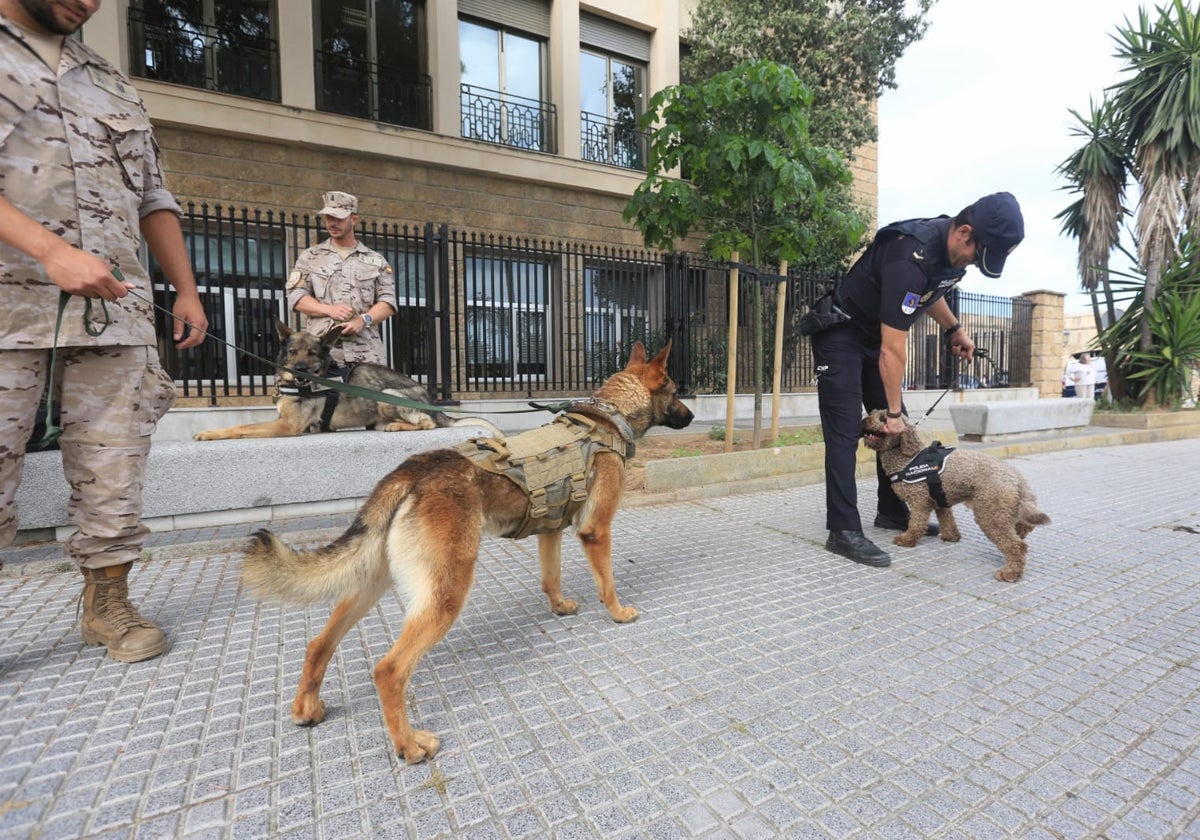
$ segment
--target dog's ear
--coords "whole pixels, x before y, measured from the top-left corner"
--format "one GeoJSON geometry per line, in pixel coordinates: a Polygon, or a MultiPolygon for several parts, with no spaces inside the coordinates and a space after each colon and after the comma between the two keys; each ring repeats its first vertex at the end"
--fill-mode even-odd
{"type": "Polygon", "coordinates": [[[337,343],[342,338],[343,329],[343,325],[336,325],[325,333],[321,340],[323,346],[330,347],[337,343]]]}
{"type": "Polygon", "coordinates": [[[666,346],[646,365],[642,375],[643,381],[652,393],[660,390],[665,384],[668,378],[666,363],[672,343],[668,342],[666,346]]]}
{"type": "Polygon", "coordinates": [[[669,356],[672,345],[672,341],[669,339],[667,343],[651,361],[651,365],[658,368],[665,369],[667,360],[669,356]]]}
{"type": "Polygon", "coordinates": [[[627,368],[636,364],[644,364],[648,358],[643,343],[640,341],[635,341],[631,349],[627,363],[627,368]]]}
{"type": "Polygon", "coordinates": [[[281,342],[286,343],[287,339],[293,334],[294,330],[291,329],[287,323],[282,320],[277,318],[276,323],[277,336],[281,342]]]}

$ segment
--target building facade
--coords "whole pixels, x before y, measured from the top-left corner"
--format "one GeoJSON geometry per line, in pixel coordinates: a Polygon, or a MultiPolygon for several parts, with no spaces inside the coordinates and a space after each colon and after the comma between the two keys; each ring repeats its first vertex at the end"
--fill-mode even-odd
{"type": "MultiPolygon", "coordinates": [[[[684,320],[708,334],[723,330],[724,273],[665,267],[662,255],[644,253],[641,234],[621,217],[627,201],[646,174],[646,142],[636,126],[652,93],[679,81],[680,42],[696,0],[199,0],[115,0],[102,5],[81,36],[134,79],[155,125],[169,186],[186,209],[185,236],[215,333],[230,344],[180,359],[166,342],[161,352],[186,394],[210,401],[263,390],[271,365],[238,356],[232,345],[272,359],[275,316],[285,317],[281,292],[290,261],[319,236],[320,193],[336,189],[356,194],[365,224],[386,227],[362,238],[388,258],[395,270],[402,311],[385,325],[390,362],[450,399],[485,392],[585,391],[610,367],[597,359],[616,354],[635,337],[679,337],[684,320]]],[[[876,205],[876,151],[870,146],[853,161],[861,204],[873,212],[876,205]]],[[[711,379],[678,371],[681,382],[711,379]]]]}
{"type": "MultiPolygon", "coordinates": [[[[85,28],[84,39],[133,77],[155,122],[170,185],[181,201],[312,213],[323,190],[339,189],[359,195],[364,217],[424,224],[428,222],[515,235],[639,247],[642,237],[620,217],[626,202],[645,174],[645,146],[635,124],[652,92],[678,82],[680,38],[695,0],[611,0],[589,4],[566,0],[118,0],[104,4],[85,28]]],[[[875,150],[865,148],[856,163],[860,193],[868,206],[875,207],[875,150]]]]}

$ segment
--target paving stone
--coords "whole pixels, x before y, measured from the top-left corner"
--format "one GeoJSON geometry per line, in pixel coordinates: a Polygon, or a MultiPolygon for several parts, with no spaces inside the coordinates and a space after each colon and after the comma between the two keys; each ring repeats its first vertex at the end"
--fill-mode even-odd
{"type": "MultiPolygon", "coordinates": [[[[1000,556],[965,513],[958,545],[933,540],[896,552],[889,570],[860,568],[823,552],[823,489],[807,487],[624,509],[615,523],[617,582],[623,600],[643,610],[638,623],[616,626],[597,603],[581,549],[570,537],[564,543],[564,588],[582,604],[577,617],[551,617],[540,592],[535,545],[485,539],[475,589],[461,619],[417,667],[410,690],[410,712],[442,738],[442,752],[412,768],[391,753],[371,675],[403,625],[405,605],[393,591],[342,642],[325,679],[328,720],[314,728],[294,727],[289,710],[307,643],[329,616],[329,606],[262,605],[238,586],[239,556],[183,533],[155,533],[155,545],[173,552],[144,564],[132,578],[137,601],[166,625],[173,645],[165,656],[129,667],[80,644],[73,605],[80,579],[71,571],[0,576],[0,802],[0,836],[259,837],[907,837],[1190,836],[1200,820],[1200,684],[1193,664],[1200,647],[1200,582],[1195,535],[1175,526],[1200,527],[1192,494],[1163,488],[1189,487],[1200,441],[1049,452],[1015,459],[1055,523],[1032,532],[1028,573],[1017,585],[993,580],[1000,556]]],[[[261,524],[318,545],[349,522],[341,515],[261,524]]]]}

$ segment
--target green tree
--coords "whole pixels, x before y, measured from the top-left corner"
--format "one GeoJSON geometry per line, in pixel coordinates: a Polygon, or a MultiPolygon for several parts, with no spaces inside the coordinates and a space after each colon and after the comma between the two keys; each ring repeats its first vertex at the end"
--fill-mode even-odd
{"type": "Polygon", "coordinates": [[[906,0],[701,0],[684,35],[689,48],[680,65],[685,82],[698,82],[746,61],[769,60],[789,66],[814,94],[811,137],[819,144],[833,147],[845,156],[852,156],[862,145],[878,138],[871,106],[887,88],[895,88],[895,64],[909,46],[922,38],[928,26],[926,15],[935,0],[916,0],[915,11],[909,14],[906,0]]]}
{"type": "MultiPolygon", "coordinates": [[[[1144,307],[1147,313],[1154,311],[1161,274],[1174,257],[1181,230],[1191,230],[1200,209],[1200,196],[1194,185],[1200,170],[1200,16],[1182,0],[1174,0],[1171,4],[1157,8],[1154,19],[1144,8],[1140,9],[1136,26],[1127,19],[1114,38],[1117,44],[1117,57],[1123,59],[1128,77],[1111,88],[1140,190],[1136,227],[1139,262],[1145,273],[1144,307]]],[[[1141,325],[1140,351],[1150,352],[1153,340],[1151,322],[1146,318],[1141,325]]]]}
{"type": "MultiPolygon", "coordinates": [[[[1113,291],[1108,269],[1111,252],[1118,246],[1122,221],[1129,214],[1123,204],[1130,163],[1113,101],[1106,99],[1098,103],[1090,102],[1090,113],[1086,117],[1071,109],[1077,124],[1071,131],[1073,136],[1084,139],[1083,145],[1059,164],[1057,171],[1069,180],[1067,189],[1080,197],[1055,217],[1062,220],[1061,232],[1078,239],[1078,266],[1081,288],[1090,293],[1097,335],[1117,320],[1113,291]],[[1101,292],[1104,300],[1104,315],[1100,307],[1101,292]]],[[[1111,393],[1118,399],[1124,396],[1123,384],[1115,348],[1104,348],[1111,393]]]]}
{"type": "MultiPolygon", "coordinates": [[[[707,253],[724,260],[734,251],[749,256],[752,266],[777,266],[780,259],[799,264],[807,251],[821,246],[838,248],[843,262],[859,241],[865,227],[857,215],[826,202],[827,192],[850,183],[852,175],[839,154],[831,148],[811,144],[808,130],[813,95],[791,69],[775,62],[748,62],[698,83],[669,87],[652,96],[641,126],[648,131],[648,175],[635,191],[625,210],[625,220],[635,222],[649,246],[670,250],[694,231],[703,230],[707,253]],[[681,169],[690,173],[687,181],[671,175],[681,169]]],[[[755,327],[755,441],[761,429],[762,365],[762,308],[760,284],[754,283],[753,320],[755,327]]],[[[774,274],[774,267],[761,273],[774,274]]]]}

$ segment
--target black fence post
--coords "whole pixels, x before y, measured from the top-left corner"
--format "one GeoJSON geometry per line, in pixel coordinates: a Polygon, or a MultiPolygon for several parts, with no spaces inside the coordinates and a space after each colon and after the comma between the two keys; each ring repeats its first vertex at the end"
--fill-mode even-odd
{"type": "Polygon", "coordinates": [[[665,326],[668,338],[672,341],[672,352],[668,362],[670,374],[677,385],[680,394],[690,394],[691,349],[690,344],[691,321],[687,255],[679,252],[665,255],[664,262],[667,278],[665,285],[667,298],[665,326]]]}
{"type": "Polygon", "coordinates": [[[450,242],[447,225],[443,224],[435,230],[433,223],[426,223],[424,234],[425,260],[425,273],[427,288],[426,300],[431,328],[427,330],[427,350],[431,363],[429,378],[431,395],[437,400],[448,401],[453,397],[453,360],[451,335],[450,288],[450,242]]]}

